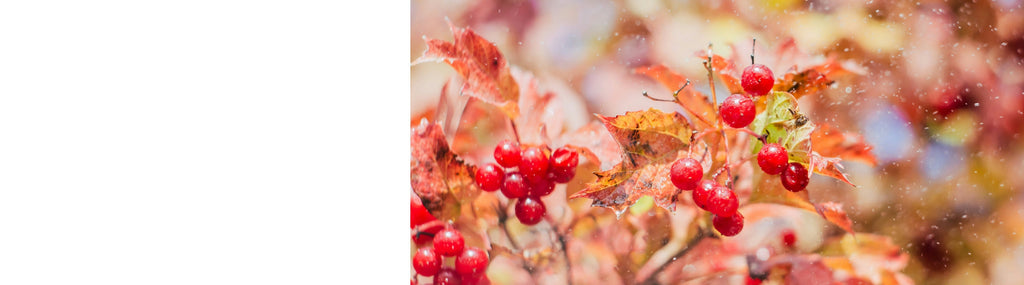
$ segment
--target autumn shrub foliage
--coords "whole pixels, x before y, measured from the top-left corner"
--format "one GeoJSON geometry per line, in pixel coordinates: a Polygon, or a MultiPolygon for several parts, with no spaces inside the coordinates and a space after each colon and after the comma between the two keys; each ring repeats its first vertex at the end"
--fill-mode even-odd
{"type": "MultiPolygon", "coordinates": [[[[676,283],[690,280],[703,283],[788,282],[803,284],[861,283],[904,284],[913,283],[900,273],[908,259],[887,237],[856,232],[840,202],[811,202],[808,185],[813,175],[837,180],[854,189],[841,164],[845,159],[875,164],[870,148],[859,136],[810,119],[801,112],[799,98],[816,95],[840,76],[856,76],[840,62],[829,58],[816,65],[779,72],[754,62],[734,62],[714,53],[712,46],[693,53],[707,72],[707,78],[690,80],[661,63],[632,70],[660,83],[669,93],[638,91],[628,96],[648,96],[652,108],[611,115],[594,114],[594,120],[576,129],[566,129],[555,104],[558,94],[543,90],[532,74],[509,63],[496,46],[470,29],[452,26],[453,42],[426,38],[427,51],[412,64],[446,63],[460,75],[446,84],[437,107],[411,121],[412,283],[461,284],[541,282],[570,283],[676,283]],[[810,213],[842,230],[833,232],[820,247],[801,246],[803,213],[810,213]],[[730,94],[717,94],[715,85],[722,85],[730,94]],[[696,86],[699,81],[707,85],[706,93],[696,86]],[[454,89],[460,96],[448,96],[454,89]]],[[[793,44],[781,44],[778,49],[793,49],[793,44]]]]}

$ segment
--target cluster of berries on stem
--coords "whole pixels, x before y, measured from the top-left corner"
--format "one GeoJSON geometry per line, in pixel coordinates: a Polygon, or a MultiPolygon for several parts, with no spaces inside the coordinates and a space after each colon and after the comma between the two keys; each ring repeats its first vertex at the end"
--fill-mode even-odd
{"type": "Polygon", "coordinates": [[[556,183],[568,183],[575,175],[579,160],[578,153],[566,147],[562,147],[552,151],[546,146],[522,147],[516,142],[507,139],[499,142],[494,151],[494,158],[497,163],[486,163],[479,167],[474,177],[477,185],[485,191],[494,192],[499,190],[506,197],[510,199],[516,199],[515,207],[515,215],[522,224],[529,225],[535,225],[543,219],[546,213],[546,208],[541,198],[552,193],[556,183]]]}
{"type": "Polygon", "coordinates": [[[479,248],[465,245],[462,234],[457,230],[449,226],[436,233],[433,237],[431,246],[420,246],[413,258],[413,267],[417,274],[428,277],[433,276],[433,284],[489,284],[487,277],[484,273],[489,263],[489,259],[486,252],[479,248]],[[454,258],[454,266],[444,266],[444,258],[454,258]]]}

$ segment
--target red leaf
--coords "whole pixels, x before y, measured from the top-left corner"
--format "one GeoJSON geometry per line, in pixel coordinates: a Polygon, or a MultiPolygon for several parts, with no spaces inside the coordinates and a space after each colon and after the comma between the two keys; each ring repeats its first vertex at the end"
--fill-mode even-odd
{"type": "Polygon", "coordinates": [[[811,133],[811,145],[813,150],[826,157],[839,157],[845,160],[857,160],[873,166],[877,165],[877,159],[871,151],[872,146],[868,145],[863,136],[859,134],[851,132],[843,132],[827,124],[821,124],[811,133]]]}
{"type": "MultiPolygon", "coordinates": [[[[715,118],[714,106],[709,101],[705,95],[696,91],[692,88],[685,88],[678,93],[677,103],[685,109],[689,113],[697,119],[696,122],[702,124],[700,130],[711,126],[715,118]]],[[[671,70],[663,64],[653,65],[654,66],[641,67],[634,69],[634,73],[645,75],[658,81],[671,92],[674,92],[685,85],[686,79],[685,77],[671,70]]]]}
{"type": "Polygon", "coordinates": [[[413,65],[429,61],[444,62],[450,65],[461,75],[466,79],[461,91],[488,103],[498,106],[509,118],[517,118],[519,110],[518,105],[519,87],[511,75],[509,66],[502,54],[495,45],[477,34],[473,30],[466,28],[459,28],[448,22],[454,37],[454,43],[423,37],[427,44],[427,49],[422,56],[413,62],[413,65]]]}
{"type": "Polygon", "coordinates": [[[593,205],[611,208],[620,213],[644,195],[652,196],[657,205],[673,211],[677,190],[669,178],[670,165],[678,156],[683,154],[691,133],[690,125],[680,113],[665,113],[655,109],[644,111],[631,112],[612,118],[599,116],[609,131],[623,149],[623,161],[609,170],[595,173],[598,177],[597,181],[588,184],[586,188],[572,195],[570,199],[583,197],[593,199],[593,205]]]}
{"type": "Polygon", "coordinates": [[[555,94],[551,92],[547,92],[541,93],[538,89],[538,84],[536,78],[530,73],[517,68],[512,68],[512,74],[520,88],[519,104],[522,109],[519,117],[515,118],[519,136],[519,142],[522,144],[550,144],[547,132],[551,127],[561,132],[562,124],[564,120],[561,112],[561,108],[552,104],[555,94]]]}
{"type": "Polygon", "coordinates": [[[841,204],[833,202],[825,202],[815,205],[815,208],[818,213],[828,221],[842,228],[851,234],[854,234],[851,221],[843,209],[841,204]]]}
{"type": "Polygon", "coordinates": [[[424,206],[437,218],[456,217],[460,201],[469,201],[480,192],[475,185],[472,176],[476,168],[467,164],[450,150],[439,125],[428,123],[425,119],[420,125],[411,131],[411,185],[413,190],[422,200],[424,206]]]}

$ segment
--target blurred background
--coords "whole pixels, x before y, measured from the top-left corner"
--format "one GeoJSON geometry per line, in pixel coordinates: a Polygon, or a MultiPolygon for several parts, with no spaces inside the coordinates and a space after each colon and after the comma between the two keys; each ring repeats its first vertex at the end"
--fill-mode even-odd
{"type": "MultiPolygon", "coordinates": [[[[683,112],[677,105],[655,103],[639,95],[645,90],[657,97],[668,98],[671,92],[644,76],[632,73],[633,68],[661,63],[694,80],[695,86],[707,92],[706,72],[695,53],[708,48],[709,42],[716,53],[733,58],[738,63],[748,64],[752,38],[758,39],[754,51],[758,62],[773,68],[777,77],[795,66],[802,68],[830,57],[849,62],[858,75],[842,77],[820,95],[801,97],[800,107],[814,122],[825,122],[840,129],[860,133],[873,147],[878,166],[844,161],[847,174],[858,188],[842,187],[833,179],[816,176],[812,179],[812,200],[842,201],[857,231],[887,236],[911,257],[903,273],[920,284],[1021,284],[1024,280],[1024,125],[1024,6],[1020,0],[925,1],[810,1],[788,0],[678,1],[485,0],[481,1],[415,0],[411,4],[410,63],[425,51],[423,36],[450,41],[452,37],[445,19],[460,27],[469,27],[497,45],[511,64],[534,74],[542,87],[584,107],[566,110],[566,130],[578,129],[594,118],[591,114],[614,115],[651,108],[683,112]],[[786,43],[794,43],[799,53],[776,53],[786,43]]],[[[437,105],[442,86],[457,73],[445,64],[419,64],[411,67],[411,117],[416,117],[437,105]]]]}

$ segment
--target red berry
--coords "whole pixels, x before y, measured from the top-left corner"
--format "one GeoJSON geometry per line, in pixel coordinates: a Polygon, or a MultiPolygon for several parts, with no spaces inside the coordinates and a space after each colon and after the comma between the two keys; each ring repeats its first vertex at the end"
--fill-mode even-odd
{"type": "Polygon", "coordinates": [[[736,213],[738,206],[738,199],[732,190],[723,186],[717,186],[710,193],[707,200],[707,210],[717,216],[729,217],[736,213]]]}
{"type": "Polygon", "coordinates": [[[534,225],[540,222],[546,213],[546,208],[542,201],[538,198],[526,197],[527,198],[522,198],[517,201],[515,207],[515,213],[518,220],[525,225],[534,225]]]}
{"type": "Polygon", "coordinates": [[[788,229],[783,231],[782,236],[783,245],[787,247],[793,247],[795,244],[796,240],[796,236],[795,232],[791,229],[788,229]]]}
{"type": "Polygon", "coordinates": [[[743,70],[741,77],[741,84],[744,90],[753,96],[762,96],[770,92],[774,84],[774,76],[771,70],[766,66],[759,64],[754,64],[747,67],[743,70]]]}
{"type": "Polygon", "coordinates": [[[411,200],[411,229],[419,225],[432,221],[436,220],[436,218],[430,214],[428,210],[423,206],[421,201],[419,197],[415,195],[412,195],[411,200]]]}
{"type": "Polygon", "coordinates": [[[754,119],[755,115],[755,106],[753,101],[745,95],[739,94],[733,94],[726,98],[720,107],[719,111],[722,119],[726,124],[734,128],[743,128],[749,125],[754,119]]]}
{"type": "Polygon", "coordinates": [[[757,156],[757,160],[758,164],[765,173],[772,175],[778,174],[782,172],[788,162],[788,155],[786,149],[777,143],[769,143],[762,147],[757,156]]]}
{"type": "Polygon", "coordinates": [[[549,165],[549,159],[544,150],[538,147],[530,147],[522,152],[522,159],[519,165],[519,170],[527,180],[534,181],[545,179],[549,165]]]}
{"type": "Polygon", "coordinates": [[[452,228],[447,228],[435,234],[433,241],[433,246],[437,253],[443,256],[449,256],[447,257],[455,256],[462,252],[464,248],[464,239],[460,232],[452,228]]]}
{"type": "Polygon", "coordinates": [[[521,174],[517,172],[511,172],[506,174],[504,181],[501,188],[501,193],[506,197],[510,199],[520,198],[525,197],[528,193],[528,186],[525,180],[521,174]]]}
{"type": "Polygon", "coordinates": [[[486,252],[476,247],[467,247],[460,255],[456,257],[455,264],[456,272],[463,276],[476,276],[486,270],[489,261],[486,252]]]}
{"type": "Polygon", "coordinates": [[[746,283],[744,284],[749,285],[758,285],[762,284],[763,281],[760,279],[753,278],[749,276],[747,276],[746,283]]]}
{"type": "Polygon", "coordinates": [[[444,267],[434,276],[433,281],[433,285],[457,285],[461,284],[460,282],[460,278],[454,268],[448,267],[444,267]]]}
{"type": "Polygon", "coordinates": [[[505,174],[501,167],[493,163],[486,163],[477,169],[475,176],[475,180],[478,186],[485,191],[492,192],[497,190],[500,188],[505,176],[505,174]]]}
{"type": "Polygon", "coordinates": [[[703,175],[703,169],[701,164],[696,160],[692,158],[677,159],[671,166],[670,175],[672,183],[679,189],[687,191],[695,189],[703,175]]]}
{"type": "Polygon", "coordinates": [[[436,253],[434,249],[430,247],[424,247],[418,249],[413,259],[413,266],[417,274],[425,276],[432,276],[438,273],[442,264],[442,259],[441,255],[436,253]]]}
{"type": "Polygon", "coordinates": [[[787,190],[794,192],[798,192],[806,188],[809,182],[809,175],[807,169],[802,164],[795,162],[788,164],[785,168],[780,177],[783,185],[787,190]]]}
{"type": "Polygon", "coordinates": [[[538,198],[546,196],[553,192],[555,184],[550,178],[548,179],[542,179],[538,181],[532,182],[528,182],[530,185],[529,191],[527,196],[532,197],[538,198]]]}
{"type": "Polygon", "coordinates": [[[557,149],[552,153],[550,161],[550,166],[553,168],[562,168],[569,169],[577,167],[579,162],[578,159],[578,153],[573,150],[566,147],[562,147],[557,149]]]}
{"type": "Polygon", "coordinates": [[[725,236],[734,236],[739,233],[742,229],[744,224],[744,218],[741,213],[737,212],[735,214],[728,217],[724,217],[716,215],[713,218],[712,222],[715,229],[720,233],[725,236]]]}
{"type": "Polygon", "coordinates": [[[507,139],[505,139],[496,146],[494,153],[495,160],[502,166],[508,168],[517,167],[521,161],[521,150],[518,143],[507,139]]]}
{"type": "Polygon", "coordinates": [[[574,177],[576,168],[578,165],[578,153],[566,147],[562,147],[555,150],[552,154],[550,160],[549,172],[554,174],[554,180],[559,183],[567,183],[574,177]]]}
{"type": "Polygon", "coordinates": [[[705,180],[701,180],[697,188],[695,188],[692,194],[692,197],[695,204],[702,209],[708,210],[707,206],[707,202],[711,192],[718,186],[717,183],[712,180],[703,179],[705,180]]]}

